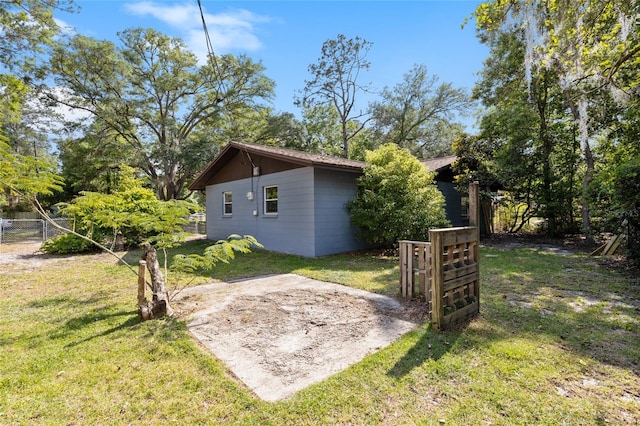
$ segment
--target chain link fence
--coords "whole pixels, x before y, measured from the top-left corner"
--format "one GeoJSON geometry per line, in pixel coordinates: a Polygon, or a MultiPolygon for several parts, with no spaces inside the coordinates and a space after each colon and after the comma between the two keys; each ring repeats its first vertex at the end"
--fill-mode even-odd
{"type": "MultiPolygon", "coordinates": [[[[65,232],[50,223],[42,219],[3,219],[0,219],[0,244],[35,242],[42,242],[60,235],[65,232]]],[[[206,233],[206,223],[204,215],[195,217],[189,217],[189,223],[183,227],[184,231],[189,233],[202,235],[206,233]]],[[[66,218],[58,218],[52,220],[57,224],[68,229],[74,229],[74,219],[66,218]]]]}
{"type": "MultiPolygon", "coordinates": [[[[0,219],[0,244],[34,242],[42,242],[61,234],[65,232],[42,219],[0,219]]],[[[62,218],[52,219],[58,225],[68,229],[73,229],[73,219],[62,218]]]]}

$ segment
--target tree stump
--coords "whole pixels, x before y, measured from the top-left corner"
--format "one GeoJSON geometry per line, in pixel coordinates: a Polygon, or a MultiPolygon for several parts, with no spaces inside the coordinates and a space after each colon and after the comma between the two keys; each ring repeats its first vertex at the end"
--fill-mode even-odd
{"type": "Polygon", "coordinates": [[[141,262],[139,267],[138,288],[138,316],[143,320],[158,318],[165,316],[173,316],[173,311],[170,305],[168,292],[166,286],[157,257],[157,253],[154,247],[149,244],[145,244],[141,262]],[[145,271],[148,268],[151,279],[152,299],[148,302],[144,295],[144,288],[146,284],[145,271]]]}

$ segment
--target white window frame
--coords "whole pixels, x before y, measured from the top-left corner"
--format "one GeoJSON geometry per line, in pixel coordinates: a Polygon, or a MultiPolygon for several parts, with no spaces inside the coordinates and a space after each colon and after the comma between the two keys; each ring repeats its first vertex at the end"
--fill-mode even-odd
{"type": "Polygon", "coordinates": [[[278,185],[263,186],[263,211],[265,216],[278,216],[278,185]],[[269,189],[273,189],[271,188],[275,188],[276,192],[276,198],[268,198],[267,194],[269,189]],[[268,203],[272,203],[275,202],[276,210],[275,212],[269,212],[267,207],[268,203]]]}
{"type": "Polygon", "coordinates": [[[233,207],[232,198],[232,191],[224,191],[222,194],[222,212],[223,216],[232,216],[233,207]],[[231,207],[229,212],[227,212],[227,206],[231,207]],[[229,200],[227,200],[227,195],[229,195],[229,200]]]}

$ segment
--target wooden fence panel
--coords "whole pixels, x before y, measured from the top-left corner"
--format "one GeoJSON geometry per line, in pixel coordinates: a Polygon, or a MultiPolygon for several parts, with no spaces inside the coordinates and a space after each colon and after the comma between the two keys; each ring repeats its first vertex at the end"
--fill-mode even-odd
{"type": "Polygon", "coordinates": [[[405,240],[400,241],[399,251],[400,263],[400,288],[402,296],[406,298],[423,297],[428,306],[434,328],[440,330],[445,329],[474,316],[479,312],[480,303],[479,272],[479,184],[475,182],[469,186],[470,210],[470,227],[438,229],[429,231],[431,243],[405,240]]]}
{"type": "Polygon", "coordinates": [[[400,274],[400,287],[401,295],[406,298],[423,297],[426,303],[430,303],[431,261],[431,246],[429,242],[410,241],[404,240],[399,242],[400,274]]]}
{"type": "Polygon", "coordinates": [[[431,317],[434,328],[442,330],[475,316],[479,311],[479,277],[478,234],[477,227],[464,227],[433,230],[429,232],[432,245],[432,313],[431,317]]]}

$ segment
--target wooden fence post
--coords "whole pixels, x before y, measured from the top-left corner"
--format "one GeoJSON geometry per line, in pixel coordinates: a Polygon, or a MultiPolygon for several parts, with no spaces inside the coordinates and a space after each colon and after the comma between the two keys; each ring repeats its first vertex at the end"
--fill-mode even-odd
{"type": "MultiPolygon", "coordinates": [[[[469,189],[470,215],[470,226],[475,226],[477,230],[476,242],[473,246],[474,251],[473,256],[478,265],[480,261],[479,253],[480,235],[480,205],[479,182],[477,181],[471,183],[469,189]]],[[[474,287],[474,296],[478,304],[478,313],[480,308],[479,269],[478,270],[478,281],[474,287]]]]}
{"type": "Polygon", "coordinates": [[[432,272],[431,283],[432,288],[431,301],[432,306],[431,317],[432,324],[436,330],[441,330],[444,316],[443,300],[444,296],[444,291],[443,284],[444,280],[443,259],[444,253],[442,233],[430,231],[432,272]]]}
{"type": "Polygon", "coordinates": [[[402,297],[407,298],[408,296],[408,289],[407,289],[410,283],[409,271],[413,270],[409,262],[411,259],[408,254],[408,243],[405,241],[400,241],[399,244],[400,271],[400,289],[402,297]]]}
{"type": "Polygon", "coordinates": [[[479,188],[479,182],[475,181],[469,185],[469,226],[478,227],[478,232],[479,234],[480,218],[480,211],[479,188]]]}

